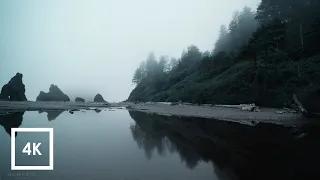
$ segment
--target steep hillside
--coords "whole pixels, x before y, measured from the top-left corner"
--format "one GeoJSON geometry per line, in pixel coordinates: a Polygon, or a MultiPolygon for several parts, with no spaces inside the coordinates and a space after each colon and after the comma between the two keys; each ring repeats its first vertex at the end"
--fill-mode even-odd
{"type": "Polygon", "coordinates": [[[320,9],[320,2],[315,0],[297,2],[276,0],[268,1],[263,0],[255,13],[245,7],[242,12],[235,15],[228,28],[222,25],[215,49],[211,52],[201,52],[197,47],[193,45],[183,52],[181,58],[169,60],[164,56],[157,61],[152,52],[134,73],[133,82],[137,85],[130,95],[127,101],[178,101],[196,103],[231,104],[255,103],[261,106],[278,107],[292,107],[293,95],[296,94],[310,112],[320,112],[320,59],[320,12],[316,9],[320,9]]]}

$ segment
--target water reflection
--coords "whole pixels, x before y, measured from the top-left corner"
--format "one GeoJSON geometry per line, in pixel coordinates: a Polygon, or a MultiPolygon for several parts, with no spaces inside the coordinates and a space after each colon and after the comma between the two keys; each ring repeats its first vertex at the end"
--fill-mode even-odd
{"type": "Polygon", "coordinates": [[[44,112],[48,113],[47,114],[47,118],[49,122],[50,121],[55,120],[58,116],[64,112],[64,110],[41,110],[43,111],[38,111],[39,113],[40,114],[44,112]]]}
{"type": "MultiPolygon", "coordinates": [[[[0,115],[0,125],[4,127],[5,131],[11,136],[11,128],[17,128],[21,126],[23,120],[23,116],[25,112],[24,111],[22,112],[9,112],[8,114],[4,114],[0,115]]],[[[17,136],[17,132],[16,131],[15,136],[17,136]]]]}
{"type": "Polygon", "coordinates": [[[212,162],[216,174],[222,179],[295,179],[299,178],[302,179],[319,177],[318,169],[316,165],[319,161],[320,143],[320,127],[315,125],[311,127],[306,126],[302,127],[286,127],[269,124],[259,124],[253,127],[234,123],[206,119],[169,117],[147,114],[141,112],[129,111],[130,116],[134,119],[135,123],[130,127],[132,135],[138,146],[145,151],[146,157],[151,159],[154,152],[163,156],[167,153],[178,152],[182,160],[188,168],[194,169],[200,161],[212,162]]]}

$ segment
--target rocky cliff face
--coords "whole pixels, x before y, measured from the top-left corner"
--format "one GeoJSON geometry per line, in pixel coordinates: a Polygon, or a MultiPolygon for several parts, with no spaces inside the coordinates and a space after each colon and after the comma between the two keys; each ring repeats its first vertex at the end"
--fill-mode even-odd
{"type": "Polygon", "coordinates": [[[94,98],[94,102],[106,102],[104,99],[101,94],[97,94],[94,98]]]}
{"type": "Polygon", "coordinates": [[[36,99],[36,101],[70,101],[70,98],[59,89],[58,86],[52,84],[49,89],[49,91],[50,92],[46,93],[42,91],[40,93],[36,99]]]}
{"type": "Polygon", "coordinates": [[[22,81],[23,76],[21,73],[17,73],[7,84],[2,87],[0,95],[0,100],[15,101],[27,101],[27,99],[25,95],[25,86],[22,81]]]}

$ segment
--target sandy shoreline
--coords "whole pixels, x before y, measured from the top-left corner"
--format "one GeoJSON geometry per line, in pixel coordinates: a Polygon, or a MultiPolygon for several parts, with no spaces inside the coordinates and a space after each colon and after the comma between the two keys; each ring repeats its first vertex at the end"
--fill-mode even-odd
{"type": "Polygon", "coordinates": [[[171,115],[180,116],[193,117],[210,118],[219,120],[230,121],[245,124],[251,125],[255,125],[259,122],[278,124],[285,125],[299,125],[314,122],[314,120],[308,119],[305,118],[298,113],[289,112],[282,109],[266,108],[259,108],[260,112],[256,112],[244,111],[240,109],[234,108],[216,107],[212,107],[204,105],[199,106],[195,105],[178,105],[170,106],[169,104],[153,103],[142,103],[136,104],[132,103],[128,103],[130,110],[140,111],[148,113],[154,113],[162,115],[166,115],[171,116],[171,115]],[[282,113],[276,113],[280,111],[282,113]]]}
{"type": "Polygon", "coordinates": [[[282,109],[264,108],[259,108],[259,112],[244,111],[237,108],[213,107],[206,105],[191,105],[183,104],[171,106],[169,103],[140,103],[136,104],[128,102],[124,103],[100,103],[88,102],[84,103],[78,102],[34,102],[30,101],[22,102],[4,101],[0,101],[0,112],[30,111],[49,110],[67,110],[80,109],[101,108],[126,107],[131,110],[170,116],[179,116],[194,117],[207,118],[234,122],[251,125],[255,125],[259,122],[287,125],[299,125],[315,121],[303,117],[299,114],[286,111],[282,109]],[[282,113],[276,113],[280,111],[282,113]]]}

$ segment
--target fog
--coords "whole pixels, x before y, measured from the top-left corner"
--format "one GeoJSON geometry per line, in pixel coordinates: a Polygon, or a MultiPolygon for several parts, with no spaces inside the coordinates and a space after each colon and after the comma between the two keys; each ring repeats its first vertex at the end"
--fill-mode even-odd
{"type": "Polygon", "coordinates": [[[212,50],[218,35],[221,24],[227,24],[230,20],[234,11],[240,10],[246,5],[255,9],[260,1],[256,0],[161,0],[65,0],[22,0],[18,1],[0,0],[0,88],[5,84],[18,72],[22,73],[28,100],[35,100],[40,91],[48,91],[50,84],[55,84],[72,99],[76,96],[80,96],[92,101],[94,94],[101,93],[107,101],[121,101],[126,99],[134,87],[131,81],[135,70],[151,51],[158,57],[163,54],[172,57],[179,57],[184,49],[193,44],[203,51],[212,50]]]}

